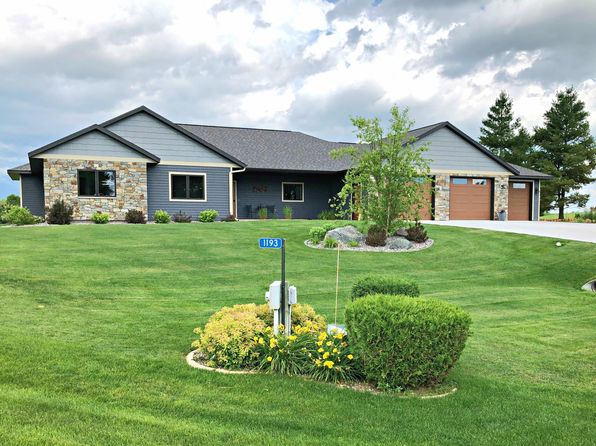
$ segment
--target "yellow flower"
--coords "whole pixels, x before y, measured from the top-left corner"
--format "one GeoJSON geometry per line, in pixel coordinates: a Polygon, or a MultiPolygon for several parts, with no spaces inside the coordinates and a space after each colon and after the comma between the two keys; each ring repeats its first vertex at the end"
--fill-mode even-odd
{"type": "Polygon", "coordinates": [[[268,362],[272,362],[272,359],[274,359],[270,356],[268,356],[267,359],[268,362]]]}
{"type": "Polygon", "coordinates": [[[321,361],[320,359],[316,359],[315,362],[315,363],[317,366],[321,366],[321,361]]]}
{"type": "Polygon", "coordinates": [[[285,328],[286,327],[282,324],[279,324],[278,327],[279,331],[283,331],[285,328]]]}
{"type": "Polygon", "coordinates": [[[332,361],[326,361],[323,363],[323,367],[324,366],[330,369],[333,368],[334,364],[334,362],[332,361]]]}
{"type": "Polygon", "coordinates": [[[258,342],[261,346],[262,345],[264,344],[264,340],[261,336],[258,340],[258,342]]]}
{"type": "Polygon", "coordinates": [[[343,339],[344,334],[341,332],[340,332],[334,336],[335,338],[340,340],[343,339]]]}
{"type": "Polygon", "coordinates": [[[327,341],[326,345],[329,346],[333,345],[333,342],[331,341],[327,341]]]}
{"type": "Polygon", "coordinates": [[[319,335],[318,339],[321,341],[323,341],[327,339],[327,333],[325,332],[321,332],[319,335]]]}
{"type": "Polygon", "coordinates": [[[257,342],[259,338],[257,337],[259,336],[254,336],[253,340],[256,342],[257,342]]]}
{"type": "Polygon", "coordinates": [[[334,348],[333,351],[333,353],[337,353],[340,351],[336,348],[334,348]]]}
{"type": "Polygon", "coordinates": [[[270,341],[270,348],[275,348],[277,345],[277,340],[275,338],[271,338],[270,341]]]}
{"type": "Polygon", "coordinates": [[[319,346],[322,346],[323,345],[323,341],[317,341],[317,343],[315,343],[319,346]]]}
{"type": "Polygon", "coordinates": [[[288,341],[293,341],[297,339],[297,336],[293,335],[290,335],[288,339],[290,340],[288,341]]]}
{"type": "Polygon", "coordinates": [[[351,360],[353,359],[353,355],[352,354],[348,354],[347,357],[350,361],[351,360]]]}
{"type": "Polygon", "coordinates": [[[317,351],[320,353],[324,351],[324,349],[323,348],[319,348],[317,351]]]}
{"type": "Polygon", "coordinates": [[[325,352],[323,355],[323,359],[327,359],[330,355],[329,352],[325,352]]]}

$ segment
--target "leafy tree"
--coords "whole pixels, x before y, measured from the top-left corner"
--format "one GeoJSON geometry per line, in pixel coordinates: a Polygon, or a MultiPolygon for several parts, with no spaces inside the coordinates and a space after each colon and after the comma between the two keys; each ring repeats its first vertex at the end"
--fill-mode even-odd
{"type": "Polygon", "coordinates": [[[505,91],[501,91],[493,106],[490,107],[487,118],[482,121],[481,134],[479,140],[481,144],[488,148],[496,155],[506,160],[511,153],[511,148],[516,137],[518,130],[521,126],[519,119],[514,119],[512,108],[512,101],[505,91]]]}
{"type": "Polygon", "coordinates": [[[413,144],[414,139],[407,136],[413,122],[408,116],[408,110],[401,111],[395,105],[391,109],[390,127],[386,131],[382,128],[378,118],[369,119],[361,117],[351,118],[352,123],[356,128],[357,140],[365,146],[355,147],[346,147],[335,150],[332,155],[336,158],[349,156],[353,164],[346,174],[344,186],[338,195],[340,205],[335,208],[340,212],[346,214],[355,212],[372,221],[388,232],[398,226],[402,226],[413,216],[417,219],[424,200],[422,183],[429,181],[429,169],[428,162],[422,155],[429,148],[423,144],[413,144]],[[352,201],[352,196],[358,191],[362,191],[361,199],[352,201]]]}
{"type": "Polygon", "coordinates": [[[596,143],[591,135],[584,102],[580,100],[574,88],[571,87],[557,93],[551,107],[544,115],[544,127],[535,128],[534,140],[539,147],[535,162],[535,167],[546,173],[552,175],[555,179],[543,183],[541,194],[541,209],[544,211],[558,207],[559,218],[564,218],[564,207],[572,205],[585,206],[589,198],[589,194],[581,194],[577,192],[580,187],[593,181],[590,175],[596,167],[596,143]]]}
{"type": "Polygon", "coordinates": [[[20,198],[19,196],[14,194],[11,194],[6,197],[6,203],[9,207],[14,206],[20,206],[20,198]]]}

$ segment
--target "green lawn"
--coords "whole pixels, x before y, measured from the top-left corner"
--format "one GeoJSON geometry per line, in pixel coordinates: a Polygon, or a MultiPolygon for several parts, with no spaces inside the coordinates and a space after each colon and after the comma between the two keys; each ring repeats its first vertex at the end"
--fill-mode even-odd
{"type": "Polygon", "coordinates": [[[288,240],[288,279],[297,285],[300,299],[331,318],[334,304],[335,253],[307,248],[302,244],[313,222],[266,221],[203,225],[80,225],[64,227],[0,228],[0,444],[60,445],[239,444],[593,444],[596,437],[596,296],[578,290],[595,273],[596,245],[572,241],[557,249],[551,239],[457,228],[429,226],[429,233],[437,242],[430,250],[408,254],[341,253],[341,315],[355,275],[367,272],[390,272],[419,281],[423,294],[459,304],[473,315],[473,333],[461,359],[451,375],[460,390],[444,399],[426,399],[362,393],[301,379],[262,375],[227,376],[190,369],[183,360],[193,338],[192,329],[223,305],[263,301],[267,285],[279,275],[279,251],[257,249],[258,236],[285,236],[288,240]]]}

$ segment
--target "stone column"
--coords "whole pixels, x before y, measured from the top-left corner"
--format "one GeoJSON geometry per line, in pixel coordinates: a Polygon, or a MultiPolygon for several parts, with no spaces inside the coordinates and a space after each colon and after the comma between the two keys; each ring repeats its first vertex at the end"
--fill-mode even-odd
{"type": "Polygon", "coordinates": [[[498,213],[502,210],[508,211],[508,198],[509,176],[496,176],[494,179],[494,217],[497,221],[498,217],[498,213]]]}
{"type": "Polygon", "coordinates": [[[437,174],[435,177],[435,209],[434,216],[435,220],[441,221],[445,221],[449,220],[449,197],[450,179],[449,175],[437,174]]]}

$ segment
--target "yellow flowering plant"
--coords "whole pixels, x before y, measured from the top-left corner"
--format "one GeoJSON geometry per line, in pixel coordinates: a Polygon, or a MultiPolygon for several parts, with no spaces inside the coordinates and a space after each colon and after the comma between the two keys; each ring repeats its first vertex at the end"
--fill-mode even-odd
{"type": "Polygon", "coordinates": [[[294,333],[288,336],[281,333],[277,335],[273,334],[271,329],[267,329],[260,335],[253,337],[252,348],[255,353],[256,362],[255,366],[259,369],[271,373],[277,373],[289,375],[303,375],[309,370],[311,361],[312,354],[309,347],[313,344],[313,336],[309,333],[294,333]]]}
{"type": "Polygon", "coordinates": [[[316,348],[312,357],[311,368],[309,375],[318,380],[335,382],[344,381],[351,381],[361,377],[360,367],[351,350],[346,335],[342,332],[335,329],[332,333],[322,332],[318,333],[315,342],[316,348]]]}

